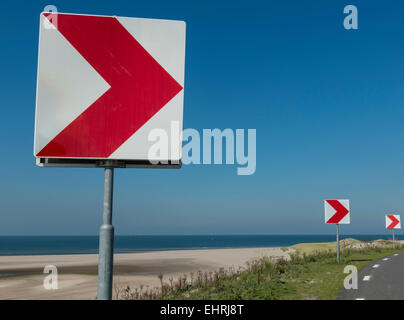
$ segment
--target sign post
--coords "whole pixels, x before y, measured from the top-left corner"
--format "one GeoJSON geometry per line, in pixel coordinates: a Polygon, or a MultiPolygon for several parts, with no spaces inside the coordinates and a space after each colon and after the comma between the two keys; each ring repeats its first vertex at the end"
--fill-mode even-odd
{"type": "Polygon", "coordinates": [[[41,167],[65,167],[104,168],[104,195],[103,220],[100,228],[98,278],[98,299],[112,299],[114,229],[112,223],[114,168],[181,168],[185,56],[185,25],[183,21],[43,12],[40,16],[40,25],[34,145],[36,164],[41,167]],[[157,144],[158,136],[163,134],[168,145],[157,144]]]}
{"type": "Polygon", "coordinates": [[[395,229],[401,229],[401,220],[400,215],[386,215],[385,218],[386,225],[386,229],[391,229],[392,231],[393,245],[393,249],[395,249],[395,229]]]}
{"type": "Polygon", "coordinates": [[[325,214],[325,224],[336,224],[336,240],[337,258],[337,262],[340,263],[340,254],[339,231],[339,224],[350,224],[350,209],[349,200],[324,200],[325,214]]]}
{"type": "Polygon", "coordinates": [[[393,249],[395,249],[395,238],[394,229],[392,230],[393,244],[393,249]]]}
{"type": "Polygon", "coordinates": [[[336,224],[336,235],[337,251],[337,262],[340,263],[340,250],[339,235],[339,224],[336,224]]]}
{"type": "Polygon", "coordinates": [[[104,194],[103,217],[103,223],[100,228],[99,247],[99,256],[98,279],[98,300],[112,300],[113,260],[113,251],[114,229],[112,222],[113,196],[114,166],[113,168],[112,163],[108,163],[104,170],[104,194]]]}

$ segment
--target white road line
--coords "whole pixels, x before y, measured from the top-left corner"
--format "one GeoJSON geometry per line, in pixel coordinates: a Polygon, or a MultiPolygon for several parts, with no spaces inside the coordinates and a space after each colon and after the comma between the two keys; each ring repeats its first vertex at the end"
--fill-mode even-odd
{"type": "Polygon", "coordinates": [[[384,258],[383,261],[385,261],[389,260],[389,258],[384,258]]]}
{"type": "Polygon", "coordinates": [[[394,256],[398,256],[400,254],[394,254],[394,256]]]}
{"type": "Polygon", "coordinates": [[[377,264],[376,264],[372,267],[375,268],[377,268],[381,265],[377,264]]]}
{"type": "Polygon", "coordinates": [[[365,300],[365,298],[357,298],[354,300],[365,300]]]}
{"type": "Polygon", "coordinates": [[[372,276],[366,275],[368,276],[364,276],[363,281],[369,281],[371,277],[372,276]]]}

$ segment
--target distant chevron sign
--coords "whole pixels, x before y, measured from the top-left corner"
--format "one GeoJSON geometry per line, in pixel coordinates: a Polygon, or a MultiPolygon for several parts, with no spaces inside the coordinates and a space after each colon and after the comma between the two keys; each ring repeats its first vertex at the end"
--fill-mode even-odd
{"type": "Polygon", "coordinates": [[[385,218],[386,224],[386,228],[389,229],[401,229],[401,224],[400,215],[386,215],[385,218]]]}
{"type": "Polygon", "coordinates": [[[326,200],[324,201],[325,211],[325,223],[328,224],[350,224],[350,211],[349,200],[326,200]]]}

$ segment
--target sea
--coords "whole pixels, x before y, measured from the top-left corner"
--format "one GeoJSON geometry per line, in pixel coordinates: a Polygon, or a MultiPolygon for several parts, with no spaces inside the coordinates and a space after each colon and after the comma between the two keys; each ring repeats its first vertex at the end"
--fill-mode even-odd
{"type": "MultiPolygon", "coordinates": [[[[114,239],[114,253],[127,253],[156,251],[200,249],[229,248],[268,247],[281,247],[290,246],[299,243],[305,243],[328,242],[335,241],[335,235],[116,235],[114,239]]],[[[98,236],[0,236],[0,256],[19,255],[90,254],[98,253],[99,241],[98,236]]],[[[391,234],[377,235],[374,234],[370,235],[360,234],[362,235],[340,235],[340,239],[349,238],[354,238],[360,240],[367,241],[379,239],[391,239],[391,234]]]]}

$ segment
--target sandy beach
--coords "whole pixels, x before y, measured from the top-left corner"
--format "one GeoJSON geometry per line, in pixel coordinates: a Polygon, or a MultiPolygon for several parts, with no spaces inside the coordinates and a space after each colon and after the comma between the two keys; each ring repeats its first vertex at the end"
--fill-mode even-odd
{"type": "MultiPolygon", "coordinates": [[[[82,255],[53,255],[31,256],[0,256],[0,274],[11,274],[14,276],[6,276],[0,277],[0,299],[95,299],[97,290],[97,274],[98,254],[86,254],[82,255]],[[44,280],[47,275],[43,273],[45,265],[53,265],[57,267],[58,273],[58,290],[46,290],[43,285],[44,280]]],[[[114,255],[114,285],[115,293],[118,289],[128,285],[132,288],[143,286],[153,287],[161,285],[157,275],[163,274],[165,282],[170,277],[176,278],[181,275],[200,270],[212,271],[224,267],[236,267],[243,266],[250,260],[264,256],[276,258],[287,258],[288,254],[279,248],[237,248],[231,249],[183,250],[120,254],[114,255]]]]}

